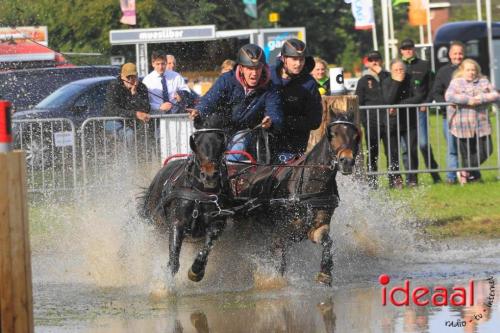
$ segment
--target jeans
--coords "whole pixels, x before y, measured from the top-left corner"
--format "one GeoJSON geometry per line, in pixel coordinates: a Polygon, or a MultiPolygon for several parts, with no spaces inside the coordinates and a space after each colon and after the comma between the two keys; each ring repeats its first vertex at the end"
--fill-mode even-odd
{"type": "Polygon", "coordinates": [[[106,134],[113,135],[118,134],[119,137],[125,142],[127,146],[132,146],[132,145],[134,141],[134,130],[128,127],[126,127],[123,121],[115,120],[111,120],[113,121],[106,121],[105,126],[105,130],[106,134]]]}
{"type": "MultiPolygon", "coordinates": [[[[235,134],[231,140],[228,145],[228,150],[235,150],[246,151],[248,147],[252,141],[252,134],[246,130],[240,131],[235,134]]],[[[241,161],[246,159],[245,155],[239,154],[230,154],[226,156],[226,160],[230,162],[233,161],[241,161]]]]}
{"type": "MultiPolygon", "coordinates": [[[[447,143],[447,169],[458,169],[458,164],[457,143],[456,138],[450,133],[448,125],[447,118],[443,118],[443,130],[447,143]]],[[[448,171],[447,174],[447,179],[454,182],[457,178],[456,171],[448,171]]]]}

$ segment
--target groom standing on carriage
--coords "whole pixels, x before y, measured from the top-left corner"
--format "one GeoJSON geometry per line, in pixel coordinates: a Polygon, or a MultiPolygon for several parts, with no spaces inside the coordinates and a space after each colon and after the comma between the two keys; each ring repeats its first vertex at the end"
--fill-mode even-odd
{"type": "Polygon", "coordinates": [[[283,130],[278,133],[274,138],[273,143],[274,161],[284,163],[292,159],[305,153],[307,147],[310,131],[318,128],[321,124],[323,111],[321,97],[318,91],[315,79],[309,74],[315,66],[314,58],[306,55],[306,44],[298,39],[288,39],[283,45],[281,51],[281,55],[275,66],[271,67],[271,75],[273,84],[279,88],[283,99],[283,109],[284,119],[283,130]]]}
{"type": "MultiPolygon", "coordinates": [[[[282,103],[278,91],[271,83],[271,77],[269,68],[267,64],[263,50],[258,46],[253,44],[246,44],[239,50],[235,68],[219,77],[212,88],[204,95],[196,109],[188,109],[191,120],[198,118],[204,119],[213,114],[219,114],[223,120],[225,128],[230,136],[234,136],[227,148],[233,150],[245,150],[249,147],[252,140],[252,130],[258,128],[277,130],[282,128],[283,118],[282,103]]],[[[228,159],[237,161],[241,156],[235,154],[228,159]]]]}

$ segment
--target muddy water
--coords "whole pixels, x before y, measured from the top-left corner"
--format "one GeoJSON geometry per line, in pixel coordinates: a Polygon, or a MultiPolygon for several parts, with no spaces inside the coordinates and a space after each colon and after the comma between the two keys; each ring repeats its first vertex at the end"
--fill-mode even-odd
{"type": "MultiPolygon", "coordinates": [[[[487,306],[491,285],[486,279],[493,275],[495,283],[500,276],[500,246],[494,241],[453,240],[446,243],[432,241],[418,232],[418,224],[404,202],[391,201],[385,192],[373,192],[345,177],[340,180],[341,204],[333,217],[331,234],[335,243],[335,266],[333,287],[318,286],[313,279],[319,267],[320,248],[307,242],[294,245],[289,253],[290,263],[284,279],[275,274],[276,263],[267,251],[268,240],[265,236],[236,229],[231,222],[212,252],[205,278],[199,284],[188,281],[186,273],[201,243],[188,243],[182,248],[180,272],[173,278],[167,272],[167,243],[151,227],[136,217],[134,199],[137,193],[137,184],[122,186],[104,195],[94,194],[68,208],[57,203],[49,205],[48,210],[58,212],[58,223],[53,222],[49,213],[32,234],[35,320],[36,332],[496,332],[500,331],[500,310],[495,299],[487,306]],[[468,285],[470,280],[474,280],[474,306],[382,306],[379,274],[388,274],[391,278],[388,290],[409,280],[411,290],[417,286],[444,286],[450,291],[455,287],[468,285]],[[450,321],[464,327],[448,327],[450,321]]],[[[415,201],[420,194],[415,190],[415,201]]]]}

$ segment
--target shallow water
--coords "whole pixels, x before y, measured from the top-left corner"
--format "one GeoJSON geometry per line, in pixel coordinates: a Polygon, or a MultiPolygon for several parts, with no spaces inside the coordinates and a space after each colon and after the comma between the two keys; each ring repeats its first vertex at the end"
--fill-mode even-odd
{"type": "MultiPolygon", "coordinates": [[[[320,248],[308,242],[296,244],[290,249],[288,270],[284,278],[277,276],[274,269],[275,263],[267,251],[268,239],[259,234],[237,231],[230,222],[211,254],[205,278],[199,283],[190,282],[185,275],[200,243],[185,243],[181,255],[181,269],[174,279],[167,272],[167,243],[151,227],[136,217],[134,199],[137,194],[137,184],[119,187],[104,194],[94,194],[61,213],[63,222],[56,225],[48,217],[37,233],[32,235],[35,323],[37,332],[462,332],[500,332],[500,311],[495,298],[491,307],[483,305],[490,291],[486,278],[493,276],[496,282],[500,276],[500,246],[497,241],[454,240],[446,242],[436,242],[417,232],[418,224],[404,202],[391,201],[385,192],[374,193],[342,176],[339,180],[342,201],[332,220],[331,231],[335,246],[333,287],[324,287],[313,282],[320,262],[320,248]],[[475,306],[382,306],[379,274],[387,274],[392,278],[388,289],[410,280],[411,290],[418,285],[455,287],[468,284],[470,279],[474,280],[475,306]],[[465,327],[447,327],[446,322],[459,320],[465,322],[465,327]]],[[[57,202],[49,208],[59,208],[57,202]]]]}

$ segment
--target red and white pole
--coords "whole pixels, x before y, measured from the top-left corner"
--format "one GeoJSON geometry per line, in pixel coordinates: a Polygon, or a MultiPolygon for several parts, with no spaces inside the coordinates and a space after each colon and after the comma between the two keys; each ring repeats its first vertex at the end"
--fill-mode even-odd
{"type": "Polygon", "coordinates": [[[0,100],[0,152],[8,152],[12,150],[12,136],[11,115],[11,103],[8,101],[0,100]]]}

